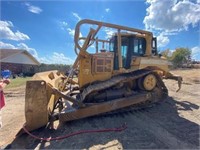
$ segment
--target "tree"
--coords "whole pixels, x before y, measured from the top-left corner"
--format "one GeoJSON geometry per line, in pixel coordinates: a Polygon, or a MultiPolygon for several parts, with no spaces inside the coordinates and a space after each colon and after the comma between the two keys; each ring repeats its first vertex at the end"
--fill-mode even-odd
{"type": "Polygon", "coordinates": [[[170,60],[171,55],[172,51],[171,53],[170,49],[167,49],[165,50],[160,53],[161,55],[169,60],[170,60]]]}
{"type": "Polygon", "coordinates": [[[190,49],[186,48],[176,48],[176,49],[172,54],[171,60],[175,68],[176,67],[180,67],[185,63],[186,63],[190,60],[191,56],[191,52],[190,49]]]}

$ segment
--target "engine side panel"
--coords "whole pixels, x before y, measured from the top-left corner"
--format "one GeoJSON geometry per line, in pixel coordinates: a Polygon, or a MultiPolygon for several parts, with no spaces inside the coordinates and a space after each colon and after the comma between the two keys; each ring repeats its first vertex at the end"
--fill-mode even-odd
{"type": "Polygon", "coordinates": [[[80,88],[95,81],[103,81],[108,79],[111,78],[113,70],[113,57],[114,59],[113,53],[109,52],[101,52],[103,53],[92,54],[94,55],[89,55],[89,57],[80,59],[80,67],[79,74],[78,79],[79,77],[79,84],[80,88]]]}

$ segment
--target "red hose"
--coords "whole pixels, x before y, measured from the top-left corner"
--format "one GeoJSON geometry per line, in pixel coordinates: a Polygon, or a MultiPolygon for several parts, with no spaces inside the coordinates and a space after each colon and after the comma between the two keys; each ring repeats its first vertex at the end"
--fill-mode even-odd
{"type": "Polygon", "coordinates": [[[46,141],[60,140],[71,137],[72,136],[78,135],[79,134],[90,133],[105,132],[119,132],[125,130],[127,128],[126,124],[125,124],[118,128],[103,129],[97,130],[85,130],[72,133],[66,135],[53,138],[49,137],[50,138],[42,138],[35,135],[34,135],[28,131],[25,127],[25,123],[23,127],[23,128],[26,133],[32,137],[39,140],[46,141]]]}

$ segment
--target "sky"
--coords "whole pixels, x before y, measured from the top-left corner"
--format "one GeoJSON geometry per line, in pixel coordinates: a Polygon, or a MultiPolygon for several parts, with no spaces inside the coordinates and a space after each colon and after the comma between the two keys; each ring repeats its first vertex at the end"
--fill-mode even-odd
{"type": "MultiPolygon", "coordinates": [[[[74,51],[74,37],[75,27],[78,22],[83,19],[89,19],[132,27],[150,31],[157,37],[158,48],[159,52],[168,49],[173,50],[179,47],[188,47],[192,52],[192,59],[200,60],[200,0],[120,0],[84,0],[69,0],[45,1],[47,0],[39,1],[29,1],[23,0],[13,1],[6,1],[2,0],[0,5],[1,9],[0,34],[0,48],[24,49],[30,52],[36,59],[42,63],[55,64],[73,64],[73,63],[77,56],[74,51]]],[[[101,36],[104,37],[109,37],[114,31],[110,29],[103,29],[101,36]]],[[[86,35],[87,30],[82,28],[81,35],[86,35]]]]}

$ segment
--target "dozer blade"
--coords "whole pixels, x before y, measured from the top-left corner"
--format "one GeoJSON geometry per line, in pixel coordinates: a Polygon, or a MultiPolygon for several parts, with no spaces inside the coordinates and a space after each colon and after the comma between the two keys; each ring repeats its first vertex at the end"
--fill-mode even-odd
{"type": "Polygon", "coordinates": [[[25,110],[26,128],[30,131],[39,128],[46,125],[48,122],[48,109],[47,111],[48,99],[47,88],[46,83],[42,80],[39,80],[35,81],[27,81],[26,87],[25,102],[25,110]]]}
{"type": "Polygon", "coordinates": [[[63,75],[59,74],[57,70],[53,71],[38,73],[34,75],[32,80],[28,81],[27,81],[26,85],[25,102],[25,117],[26,121],[25,125],[28,130],[30,131],[45,126],[49,121],[49,116],[53,110],[53,108],[56,102],[57,99],[58,101],[58,96],[52,92],[54,88],[57,89],[58,87],[59,81],[63,75]]]}

